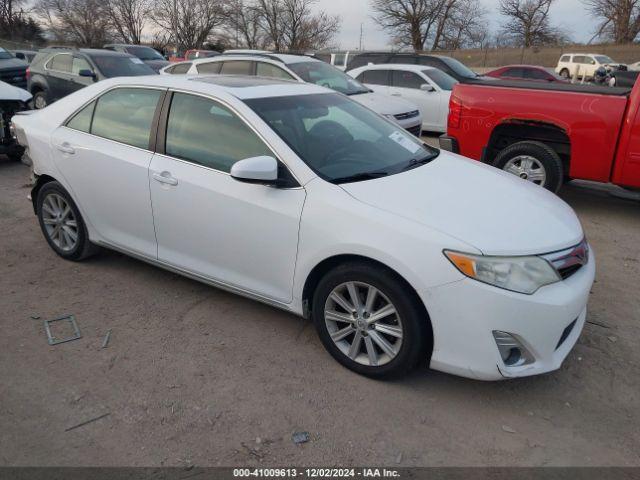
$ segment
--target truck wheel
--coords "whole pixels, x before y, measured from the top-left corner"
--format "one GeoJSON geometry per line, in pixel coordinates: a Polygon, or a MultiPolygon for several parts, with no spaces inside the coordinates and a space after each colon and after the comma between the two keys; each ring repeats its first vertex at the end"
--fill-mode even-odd
{"type": "Polygon", "coordinates": [[[570,74],[569,70],[565,68],[560,71],[560,75],[563,79],[568,80],[570,79],[570,74]]]}
{"type": "Polygon", "coordinates": [[[35,109],[41,109],[45,108],[48,104],[48,102],[47,95],[45,91],[38,91],[33,97],[33,104],[35,109]]]}
{"type": "Polygon", "coordinates": [[[523,141],[511,145],[500,152],[496,157],[493,164],[494,166],[547,189],[553,192],[557,192],[562,184],[564,176],[562,161],[556,152],[544,143],[533,141],[523,141]]]}

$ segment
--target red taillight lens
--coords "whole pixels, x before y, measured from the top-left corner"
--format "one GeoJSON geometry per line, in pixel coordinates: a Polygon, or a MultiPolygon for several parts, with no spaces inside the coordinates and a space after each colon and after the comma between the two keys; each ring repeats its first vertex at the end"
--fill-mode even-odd
{"type": "Polygon", "coordinates": [[[453,128],[459,128],[462,114],[462,107],[455,97],[452,96],[450,101],[449,110],[448,123],[448,127],[453,128]]]}
{"type": "Polygon", "coordinates": [[[27,67],[25,74],[26,80],[28,81],[30,77],[31,74],[30,67],[27,67]]]}

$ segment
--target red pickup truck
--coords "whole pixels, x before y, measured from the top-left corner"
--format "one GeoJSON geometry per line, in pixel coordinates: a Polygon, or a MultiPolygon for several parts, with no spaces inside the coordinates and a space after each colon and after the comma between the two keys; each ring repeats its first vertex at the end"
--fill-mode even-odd
{"type": "Polygon", "coordinates": [[[632,89],[565,84],[544,84],[537,82],[495,81],[456,84],[451,95],[447,134],[440,138],[441,148],[493,165],[556,192],[566,180],[577,179],[607,182],[631,189],[640,189],[640,82],[636,82],[632,89]]]}

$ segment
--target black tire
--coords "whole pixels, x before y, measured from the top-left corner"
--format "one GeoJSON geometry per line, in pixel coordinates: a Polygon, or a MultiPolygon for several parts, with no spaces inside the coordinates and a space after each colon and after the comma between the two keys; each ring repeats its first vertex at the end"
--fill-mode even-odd
{"type": "MultiPolygon", "coordinates": [[[[314,293],[312,307],[312,319],[322,342],[327,351],[341,364],[352,371],[373,378],[382,378],[397,377],[407,373],[421,362],[426,362],[431,353],[432,338],[427,313],[411,288],[392,271],[380,266],[363,262],[351,262],[337,267],[326,274],[320,281],[314,293]],[[402,340],[395,357],[383,365],[375,366],[359,363],[352,359],[340,349],[332,339],[325,320],[325,307],[329,296],[335,288],[348,282],[361,282],[372,286],[380,292],[392,303],[401,319],[402,340]]],[[[360,351],[366,356],[367,348],[363,337],[360,351]]]]}
{"type": "Polygon", "coordinates": [[[523,141],[511,145],[498,153],[493,163],[495,167],[505,170],[511,160],[517,157],[522,156],[533,157],[541,166],[544,170],[545,178],[544,182],[540,183],[542,187],[553,192],[557,192],[560,188],[564,179],[564,169],[562,161],[558,154],[554,150],[544,143],[535,141],[523,141]]]}
{"type": "Polygon", "coordinates": [[[56,181],[52,181],[45,184],[39,189],[36,204],[36,209],[39,222],[42,232],[49,246],[61,257],[67,260],[76,261],[80,261],[91,256],[99,251],[100,248],[90,242],[85,224],[79,211],[75,203],[71,197],[61,184],[56,181]],[[45,225],[43,208],[46,198],[53,195],[61,197],[71,209],[77,227],[77,240],[72,249],[66,250],[55,243],[45,225]]]}
{"type": "Polygon", "coordinates": [[[34,109],[41,109],[46,107],[49,103],[48,96],[46,92],[42,90],[37,92],[33,95],[33,101],[32,99],[34,109]]]}
{"type": "Polygon", "coordinates": [[[570,74],[569,70],[565,68],[560,71],[560,76],[566,80],[569,80],[570,78],[570,74]]]}
{"type": "Polygon", "coordinates": [[[10,160],[16,162],[20,162],[22,159],[24,152],[22,151],[17,151],[7,154],[7,155],[10,160]]]}

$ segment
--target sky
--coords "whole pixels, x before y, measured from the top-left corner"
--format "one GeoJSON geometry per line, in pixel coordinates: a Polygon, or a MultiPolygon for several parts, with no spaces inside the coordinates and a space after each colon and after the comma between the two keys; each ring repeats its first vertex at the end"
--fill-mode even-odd
{"type": "MultiPolygon", "coordinates": [[[[342,49],[353,49],[358,47],[360,36],[360,27],[363,26],[363,44],[365,49],[382,49],[390,47],[390,41],[387,35],[379,28],[371,17],[372,14],[368,0],[319,0],[317,6],[328,13],[341,16],[342,22],[342,28],[336,46],[342,49]]],[[[580,0],[556,0],[551,12],[553,24],[562,28],[575,40],[581,42],[586,42],[592,37],[595,26],[593,19],[589,16],[580,0]]],[[[499,28],[501,18],[497,11],[498,0],[480,0],[489,12],[488,17],[493,32],[499,28]]]]}

